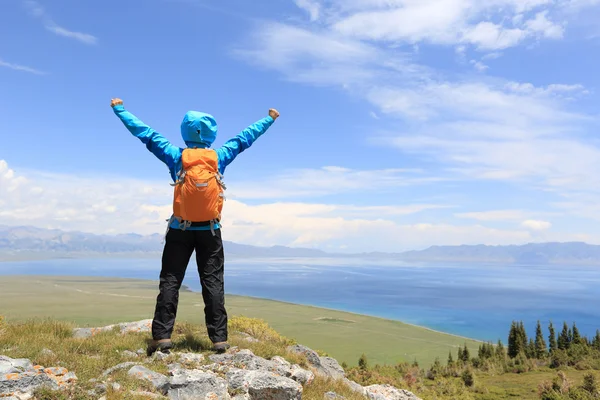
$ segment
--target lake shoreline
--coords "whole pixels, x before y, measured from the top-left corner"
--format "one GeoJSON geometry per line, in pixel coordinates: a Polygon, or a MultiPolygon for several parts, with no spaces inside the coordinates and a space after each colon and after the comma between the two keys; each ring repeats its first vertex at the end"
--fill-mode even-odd
{"type": "MultiPolygon", "coordinates": [[[[258,300],[292,306],[299,306],[311,308],[317,310],[333,311],[350,315],[355,316],[373,318],[378,320],[398,323],[435,333],[442,334],[462,339],[481,343],[485,343],[485,341],[466,336],[438,330],[421,325],[409,323],[398,319],[381,317],[379,316],[333,308],[320,306],[311,304],[297,303],[264,297],[251,296],[225,292],[225,296],[234,297],[241,299],[248,298],[246,299],[258,300]]],[[[158,288],[158,281],[140,278],[127,278],[115,276],[92,277],[84,275],[27,275],[11,274],[9,275],[0,273],[0,276],[9,276],[15,278],[33,277],[40,278],[74,278],[97,279],[116,279],[126,281],[142,281],[155,284],[158,288]]],[[[196,290],[186,285],[182,285],[182,292],[185,291],[198,294],[201,294],[201,291],[196,290]]]]}
{"type": "MultiPolygon", "coordinates": [[[[528,331],[534,330],[538,319],[545,327],[549,322],[576,321],[583,335],[593,336],[598,328],[599,310],[590,311],[584,306],[600,296],[600,269],[585,267],[560,268],[531,266],[453,265],[399,265],[374,262],[370,260],[264,259],[231,259],[225,270],[227,294],[341,312],[392,321],[432,331],[487,343],[506,342],[511,321],[523,321],[528,331]]],[[[0,262],[0,274],[13,275],[53,275],[126,278],[152,281],[152,291],[157,290],[160,264],[156,259],[106,259],[73,259],[0,262]]],[[[189,267],[183,284],[196,293],[202,290],[193,263],[189,267]]]]}

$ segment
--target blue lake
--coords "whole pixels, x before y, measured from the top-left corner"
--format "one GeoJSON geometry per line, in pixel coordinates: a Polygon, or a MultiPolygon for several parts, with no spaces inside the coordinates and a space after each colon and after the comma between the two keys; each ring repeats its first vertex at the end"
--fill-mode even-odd
{"type": "MultiPolygon", "coordinates": [[[[506,341],[511,320],[521,320],[525,322],[528,334],[532,335],[538,318],[543,324],[545,333],[548,322],[552,320],[557,331],[561,330],[563,321],[576,322],[582,334],[593,336],[600,327],[600,268],[576,266],[424,265],[414,266],[390,262],[386,264],[354,259],[253,259],[249,260],[226,260],[226,293],[250,296],[330,308],[398,320],[480,340],[506,341]]],[[[160,259],[82,259],[76,260],[51,260],[0,263],[0,275],[65,275],[137,278],[157,280],[160,269],[160,259]]],[[[195,264],[190,263],[184,283],[192,289],[201,291],[195,264]]]]}

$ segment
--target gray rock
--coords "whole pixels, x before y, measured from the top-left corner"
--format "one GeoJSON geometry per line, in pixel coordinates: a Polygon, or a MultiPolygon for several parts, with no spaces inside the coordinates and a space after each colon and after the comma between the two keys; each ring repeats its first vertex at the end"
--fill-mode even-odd
{"type": "Polygon", "coordinates": [[[119,391],[123,388],[122,387],[118,382],[117,384],[116,382],[111,384],[113,391],[119,391]]]}
{"type": "Polygon", "coordinates": [[[107,385],[104,383],[100,383],[95,386],[94,391],[96,394],[101,395],[105,394],[107,390],[107,385]]]}
{"type": "Polygon", "coordinates": [[[76,338],[88,338],[94,335],[95,333],[93,329],[94,328],[75,328],[73,332],[73,337],[76,338]]]}
{"type": "Polygon", "coordinates": [[[351,390],[364,396],[366,396],[367,395],[366,390],[364,387],[357,383],[346,378],[344,378],[343,381],[346,385],[350,387],[351,390]]]}
{"type": "Polygon", "coordinates": [[[402,389],[398,389],[390,385],[372,385],[365,388],[367,396],[370,400],[422,400],[419,398],[411,392],[402,389]]]}
{"type": "Polygon", "coordinates": [[[166,397],[155,393],[145,391],[141,391],[137,390],[139,391],[131,391],[130,393],[136,396],[142,397],[144,399],[166,399],[166,397]]]}
{"type": "Polygon", "coordinates": [[[345,371],[343,369],[335,359],[328,357],[319,357],[317,353],[308,347],[301,345],[288,346],[288,351],[294,353],[304,355],[310,364],[315,370],[318,375],[329,378],[338,379],[343,379],[345,375],[345,371]]]}
{"type": "Polygon", "coordinates": [[[2,397],[2,400],[29,400],[33,398],[33,395],[30,393],[15,393],[11,396],[7,397],[2,397]]]}
{"type": "Polygon", "coordinates": [[[304,369],[297,365],[293,365],[290,369],[290,373],[289,377],[303,385],[311,384],[315,377],[315,375],[310,371],[304,369]]]}
{"type": "Polygon", "coordinates": [[[326,394],[325,392],[324,399],[327,400],[342,400],[346,399],[346,398],[334,392],[327,392],[326,394]]]}
{"type": "Polygon", "coordinates": [[[170,388],[168,392],[169,399],[175,400],[216,399],[230,399],[227,383],[224,379],[211,372],[206,372],[199,370],[182,370],[180,373],[172,377],[170,383],[170,388]]]}
{"type": "Polygon", "coordinates": [[[139,349],[135,352],[140,356],[142,356],[146,355],[146,351],[143,349],[139,349]]]}
{"type": "Polygon", "coordinates": [[[135,322],[123,323],[96,328],[75,328],[73,331],[73,336],[76,338],[87,338],[95,335],[102,332],[106,332],[111,331],[117,327],[118,327],[121,334],[132,333],[146,333],[151,332],[152,319],[146,319],[148,320],[137,321],[135,322]]]}
{"type": "Polygon", "coordinates": [[[69,384],[71,383],[75,383],[78,379],[75,373],[71,371],[72,372],[69,372],[62,377],[62,381],[69,384]]]}
{"type": "Polygon", "coordinates": [[[40,355],[40,356],[51,357],[56,357],[56,355],[53,351],[44,348],[44,349],[41,350],[40,355]]]}
{"type": "Polygon", "coordinates": [[[31,361],[27,359],[13,359],[9,357],[4,356],[0,356],[0,374],[18,373],[28,371],[33,371],[33,365],[31,361]]]}
{"type": "Polygon", "coordinates": [[[0,374],[7,374],[24,372],[23,370],[19,369],[12,364],[12,362],[5,360],[0,359],[0,374]]]}
{"type": "Polygon", "coordinates": [[[226,353],[222,354],[213,354],[208,357],[211,362],[215,363],[228,363],[232,361],[233,359],[233,355],[231,354],[226,353]]]}
{"type": "Polygon", "coordinates": [[[296,345],[288,347],[288,351],[292,352],[292,353],[304,355],[309,363],[314,366],[320,366],[321,364],[320,359],[317,353],[311,349],[305,346],[301,345],[296,345]]]}
{"type": "Polygon", "coordinates": [[[203,354],[193,353],[180,353],[178,356],[180,364],[181,363],[193,363],[198,364],[204,362],[205,359],[203,354]]]}
{"type": "Polygon", "coordinates": [[[201,367],[216,372],[227,372],[229,367],[242,368],[246,370],[271,372],[283,377],[290,378],[302,384],[310,384],[314,379],[314,374],[310,371],[303,369],[297,365],[292,365],[287,361],[280,357],[273,357],[270,361],[255,355],[249,350],[242,350],[232,355],[219,355],[218,357],[208,356],[211,360],[220,362],[214,364],[201,367]]]}
{"type": "Polygon", "coordinates": [[[164,353],[160,351],[156,351],[154,354],[154,359],[158,360],[159,361],[163,361],[169,357],[170,355],[171,354],[164,353]]]}
{"type": "Polygon", "coordinates": [[[139,363],[135,362],[124,362],[110,368],[103,372],[102,377],[106,377],[116,371],[129,368],[133,366],[139,365],[139,363]]]}
{"type": "Polygon", "coordinates": [[[148,368],[138,365],[133,367],[128,371],[128,375],[136,378],[150,382],[154,387],[156,389],[162,393],[166,394],[169,388],[169,379],[163,375],[150,370],[148,368]]]}
{"type": "Polygon", "coordinates": [[[328,357],[320,357],[321,367],[325,370],[326,374],[330,376],[334,379],[343,379],[345,376],[345,372],[344,370],[335,359],[328,357]]]}
{"type": "Polygon", "coordinates": [[[123,357],[134,358],[138,358],[139,356],[138,354],[128,350],[126,350],[121,353],[121,354],[123,357]]]}
{"type": "Polygon", "coordinates": [[[271,358],[271,362],[272,361],[285,367],[291,368],[291,363],[290,363],[286,360],[283,358],[279,356],[275,356],[271,358]]]}
{"type": "Polygon", "coordinates": [[[170,375],[174,375],[183,368],[181,364],[177,363],[174,363],[167,365],[168,371],[170,375]]]}
{"type": "Polygon", "coordinates": [[[33,371],[27,371],[20,373],[12,373],[0,375],[0,398],[3,395],[12,395],[17,392],[26,393],[32,392],[38,388],[45,386],[54,390],[58,389],[58,384],[50,377],[46,374],[33,371]]]}
{"type": "Polygon", "coordinates": [[[259,371],[232,369],[227,375],[227,380],[231,389],[244,392],[242,394],[248,394],[250,400],[262,400],[266,399],[273,400],[301,400],[303,389],[300,384],[289,378],[283,377],[267,371],[259,371]]]}

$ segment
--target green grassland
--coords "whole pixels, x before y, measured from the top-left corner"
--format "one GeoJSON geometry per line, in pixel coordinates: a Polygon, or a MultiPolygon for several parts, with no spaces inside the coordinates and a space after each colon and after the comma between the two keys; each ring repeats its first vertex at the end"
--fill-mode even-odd
{"type": "MultiPolygon", "coordinates": [[[[450,350],[455,354],[459,345],[467,343],[473,353],[477,351],[478,342],[394,321],[313,307],[238,296],[227,296],[226,304],[229,315],[241,315],[264,320],[279,333],[312,348],[320,350],[349,365],[356,365],[361,354],[366,354],[371,363],[388,364],[418,360],[421,366],[430,365],[436,357],[445,362],[450,350]]],[[[79,326],[96,326],[152,318],[157,292],[157,283],[152,281],[110,278],[26,276],[1,276],[0,281],[0,315],[4,315],[9,322],[19,322],[37,318],[49,318],[54,320],[74,322],[79,326]]],[[[199,324],[203,323],[203,301],[200,293],[181,291],[178,321],[199,324]]]]}
{"type": "MultiPolygon", "coordinates": [[[[278,334],[324,352],[353,367],[362,353],[366,354],[370,368],[364,371],[359,368],[348,368],[349,376],[362,384],[387,383],[411,390],[424,399],[499,400],[508,399],[531,400],[539,399],[538,388],[542,382],[554,380],[558,371],[544,366],[525,373],[506,373],[492,369],[487,372],[475,371],[475,385],[469,388],[464,386],[460,377],[428,379],[422,375],[437,356],[445,366],[449,350],[456,357],[458,346],[467,343],[473,356],[477,354],[478,342],[394,321],[319,308],[238,296],[227,296],[226,303],[232,322],[232,331],[246,331],[242,325],[250,323],[234,315],[263,319],[276,331],[263,336],[261,343],[249,343],[232,334],[232,344],[251,348],[257,354],[266,357],[285,353],[285,343],[278,334]],[[413,362],[416,358],[423,369],[397,366],[402,361],[413,362]]],[[[28,276],[0,276],[0,314],[6,317],[8,324],[0,341],[0,352],[13,357],[39,358],[39,351],[46,346],[59,355],[55,360],[37,360],[47,364],[59,359],[84,378],[95,376],[103,369],[118,362],[116,350],[136,349],[144,346],[144,334],[135,334],[122,337],[109,332],[90,339],[85,350],[77,340],[67,337],[71,324],[82,326],[96,326],[152,318],[158,283],[144,280],[108,278],[28,276]],[[37,321],[24,325],[19,323],[32,320],[37,321]],[[84,353],[95,357],[81,357],[84,353]]],[[[193,351],[206,351],[210,346],[203,327],[203,305],[200,293],[182,291],[175,337],[181,348],[193,351]],[[201,345],[185,341],[189,330],[201,345]]],[[[319,380],[305,392],[306,399],[321,399],[332,383],[319,380]]],[[[563,367],[572,385],[580,385],[586,371],[563,367]]],[[[335,390],[350,399],[359,398],[338,384],[335,390]]],[[[123,383],[133,388],[135,384],[122,375],[123,383]]],[[[260,328],[268,334],[270,328],[260,328]]]]}

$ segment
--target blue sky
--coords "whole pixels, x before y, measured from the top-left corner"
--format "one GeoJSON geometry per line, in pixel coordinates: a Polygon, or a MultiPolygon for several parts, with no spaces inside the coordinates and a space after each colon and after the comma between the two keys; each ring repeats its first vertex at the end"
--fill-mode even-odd
{"type": "Polygon", "coordinates": [[[168,171],[121,124],[109,108],[110,98],[121,97],[127,109],[178,145],[183,145],[178,127],[186,110],[211,112],[220,124],[217,146],[276,107],[282,114],[272,128],[230,166],[225,175],[229,187],[224,220],[226,239],[249,244],[303,246],[342,251],[397,251],[439,244],[515,244],[552,240],[600,243],[598,105],[600,37],[598,0],[359,0],[231,1],[221,6],[207,0],[157,0],[122,2],[33,1],[11,0],[0,5],[0,108],[0,224],[27,225],[108,233],[132,232],[145,233],[163,232],[171,201],[168,171]]]}

